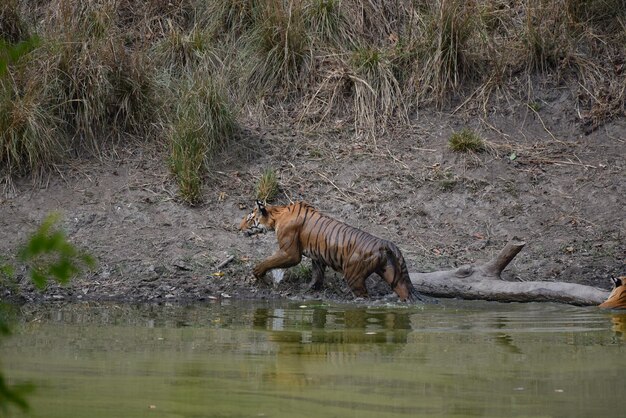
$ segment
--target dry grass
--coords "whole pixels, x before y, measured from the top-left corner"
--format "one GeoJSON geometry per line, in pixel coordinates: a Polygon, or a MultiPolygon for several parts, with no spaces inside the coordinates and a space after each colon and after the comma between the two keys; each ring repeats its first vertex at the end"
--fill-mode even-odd
{"type": "Polygon", "coordinates": [[[305,27],[302,10],[298,2],[290,2],[285,6],[281,1],[267,1],[259,10],[259,15],[254,28],[250,34],[251,45],[255,50],[258,60],[251,68],[248,80],[251,85],[258,89],[263,93],[282,88],[292,89],[296,88],[309,50],[309,39],[305,27]]]}
{"type": "MultiPolygon", "coordinates": [[[[33,3],[26,0],[6,0],[0,7],[0,35],[11,48],[36,32],[42,40],[38,45],[9,58],[7,46],[0,48],[0,94],[1,117],[0,150],[5,174],[32,171],[84,151],[95,152],[131,137],[152,140],[184,128],[180,125],[179,90],[189,79],[207,78],[220,89],[221,96],[235,107],[228,111],[234,115],[241,109],[268,115],[294,116],[307,128],[323,123],[352,122],[358,134],[372,136],[389,125],[408,122],[407,116],[421,107],[434,105],[444,109],[452,102],[484,109],[497,107],[500,99],[522,97],[538,83],[559,82],[575,87],[585,131],[593,130],[609,119],[624,114],[626,75],[623,66],[626,56],[626,0],[533,0],[514,2],[499,0],[439,0],[431,2],[368,0],[236,0],[232,2],[104,0],[92,3],[75,0],[50,0],[33,3]]],[[[198,111],[204,97],[192,95],[185,103],[198,111]]]]}
{"type": "Polygon", "coordinates": [[[307,25],[307,29],[311,36],[312,41],[324,45],[330,45],[335,48],[339,48],[343,45],[348,45],[354,42],[355,37],[351,30],[351,26],[342,9],[340,0],[313,0],[304,4],[304,19],[307,25]]]}
{"type": "Polygon", "coordinates": [[[59,159],[64,146],[62,125],[60,120],[49,110],[54,106],[47,91],[49,87],[43,79],[31,78],[21,87],[5,79],[0,86],[0,162],[4,167],[8,175],[19,175],[30,172],[37,174],[43,166],[59,159]]]}
{"type": "Polygon", "coordinates": [[[421,93],[432,94],[440,104],[448,92],[453,91],[459,87],[461,83],[471,76],[471,61],[468,54],[471,49],[469,44],[475,34],[475,23],[476,10],[462,0],[444,0],[434,3],[424,16],[422,27],[422,41],[424,50],[420,53],[423,64],[419,80],[424,87],[421,93]]]}
{"type": "Polygon", "coordinates": [[[17,43],[28,38],[28,30],[19,10],[19,0],[4,0],[0,6],[0,32],[3,41],[11,43],[17,43]]]}

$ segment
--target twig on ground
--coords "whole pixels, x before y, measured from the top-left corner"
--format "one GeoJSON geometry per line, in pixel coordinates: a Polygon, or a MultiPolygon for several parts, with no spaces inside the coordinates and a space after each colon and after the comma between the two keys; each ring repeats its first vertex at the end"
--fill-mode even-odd
{"type": "Polygon", "coordinates": [[[347,194],[342,190],[330,179],[326,176],[320,172],[317,173],[317,174],[331,184],[342,196],[348,200],[348,202],[354,202],[354,198],[353,198],[347,194]]]}
{"type": "Polygon", "coordinates": [[[505,133],[501,130],[497,128],[488,122],[483,118],[480,118],[481,122],[489,128],[493,130],[499,134],[506,138],[510,137],[511,136],[505,133]]]}
{"type": "Polygon", "coordinates": [[[409,169],[408,165],[393,155],[390,149],[388,147],[386,148],[389,155],[392,159],[403,167],[403,168],[408,170],[409,169]]]}
{"type": "Polygon", "coordinates": [[[456,108],[453,110],[451,114],[453,115],[467,104],[478,92],[482,88],[478,88],[471,93],[467,99],[456,108]]]}
{"type": "Polygon", "coordinates": [[[565,161],[559,160],[554,160],[539,158],[535,159],[530,159],[529,161],[530,163],[541,164],[553,164],[560,165],[558,164],[569,165],[580,166],[585,168],[591,168],[596,169],[597,167],[592,165],[576,162],[569,160],[565,161]]]}
{"type": "Polygon", "coordinates": [[[229,255],[226,259],[219,263],[216,267],[217,270],[221,269],[234,260],[235,257],[232,254],[230,257],[229,255]]]}
{"type": "Polygon", "coordinates": [[[438,150],[434,149],[424,148],[413,147],[412,146],[411,151],[418,151],[431,152],[435,152],[438,150]]]}
{"type": "Polygon", "coordinates": [[[559,143],[563,145],[570,145],[556,138],[552,133],[546,126],[543,120],[537,111],[529,104],[527,104],[528,109],[530,109],[538,118],[544,130],[551,136],[554,141],[559,143]]]}

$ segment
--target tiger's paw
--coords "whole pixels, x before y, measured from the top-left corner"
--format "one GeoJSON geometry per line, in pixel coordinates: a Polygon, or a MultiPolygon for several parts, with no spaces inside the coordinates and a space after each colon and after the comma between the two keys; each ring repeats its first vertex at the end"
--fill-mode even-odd
{"type": "Polygon", "coordinates": [[[323,286],[323,281],[317,280],[310,280],[312,281],[308,283],[307,288],[308,291],[317,291],[322,290],[323,286]]]}
{"type": "Polygon", "coordinates": [[[265,275],[265,271],[257,266],[256,265],[253,269],[253,274],[256,279],[263,279],[265,275]]]}
{"type": "Polygon", "coordinates": [[[271,277],[272,276],[264,273],[266,272],[260,272],[257,270],[253,270],[253,275],[256,281],[257,286],[258,285],[265,286],[270,286],[270,287],[274,285],[274,283],[271,277]]]}

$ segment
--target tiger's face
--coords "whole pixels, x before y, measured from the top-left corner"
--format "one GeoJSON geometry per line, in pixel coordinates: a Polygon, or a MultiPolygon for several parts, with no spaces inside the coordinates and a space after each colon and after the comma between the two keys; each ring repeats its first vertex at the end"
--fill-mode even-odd
{"type": "Polygon", "coordinates": [[[257,199],[255,209],[244,217],[241,222],[239,228],[246,236],[250,236],[266,232],[273,229],[269,214],[263,203],[257,199]]]}

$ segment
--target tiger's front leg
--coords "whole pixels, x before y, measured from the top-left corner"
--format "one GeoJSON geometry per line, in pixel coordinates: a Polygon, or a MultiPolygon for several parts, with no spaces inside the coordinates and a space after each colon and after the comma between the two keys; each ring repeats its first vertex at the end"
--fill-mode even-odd
{"type": "Polygon", "coordinates": [[[266,273],[269,270],[277,268],[286,268],[294,266],[300,263],[301,259],[301,254],[298,252],[288,253],[279,248],[274,254],[255,266],[253,269],[253,274],[257,279],[261,279],[266,273]]]}

